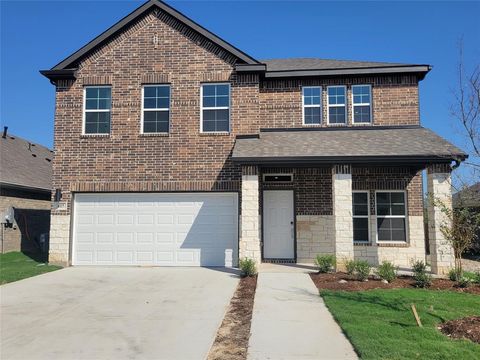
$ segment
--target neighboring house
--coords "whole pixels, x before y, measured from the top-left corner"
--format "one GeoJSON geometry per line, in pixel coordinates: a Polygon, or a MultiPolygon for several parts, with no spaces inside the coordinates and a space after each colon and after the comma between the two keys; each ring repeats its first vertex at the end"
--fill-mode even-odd
{"type": "MultiPolygon", "coordinates": [[[[466,187],[459,191],[453,194],[453,208],[468,208],[472,213],[479,214],[480,212],[480,181],[468,187],[466,187]]],[[[477,237],[473,245],[470,249],[471,252],[480,255],[480,230],[478,228],[477,237]]]]}
{"type": "MultiPolygon", "coordinates": [[[[95,39],[51,69],[42,72],[56,87],[55,148],[53,187],[62,197],[52,215],[50,261],[78,265],[133,265],[228,266],[237,264],[238,258],[249,257],[261,261],[311,263],[317,253],[336,253],[341,268],[345,259],[362,258],[374,264],[388,259],[403,267],[409,267],[413,259],[425,260],[423,220],[422,170],[428,169],[428,191],[451,202],[450,174],[452,161],[458,165],[467,155],[431,131],[420,126],[418,84],[431,69],[428,65],[310,59],[257,60],[226,42],[162,2],[153,0],[146,3],[95,39]]],[[[432,270],[443,273],[452,265],[452,252],[443,243],[438,227],[442,215],[432,207],[431,227],[432,270]]]]}
{"type": "Polygon", "coordinates": [[[39,252],[48,250],[48,235],[50,230],[51,186],[53,152],[44,146],[37,144],[8,133],[6,126],[0,139],[0,218],[1,228],[0,232],[1,252],[7,252],[12,251],[39,252]],[[12,217],[10,222],[5,220],[8,209],[12,209],[12,217]]]}

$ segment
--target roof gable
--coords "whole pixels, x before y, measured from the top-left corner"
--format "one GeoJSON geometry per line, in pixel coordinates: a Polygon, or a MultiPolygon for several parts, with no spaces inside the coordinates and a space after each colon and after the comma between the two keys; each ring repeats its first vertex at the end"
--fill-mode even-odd
{"type": "Polygon", "coordinates": [[[101,34],[71,55],[53,67],[50,71],[64,71],[75,66],[78,61],[98,47],[106,43],[116,35],[120,33],[133,22],[154,8],[158,8],[197,33],[203,36],[216,45],[230,53],[239,59],[241,63],[250,64],[259,64],[259,62],[253,58],[201,26],[192,20],[161,1],[157,0],[150,0],[138,8],[101,34]]]}

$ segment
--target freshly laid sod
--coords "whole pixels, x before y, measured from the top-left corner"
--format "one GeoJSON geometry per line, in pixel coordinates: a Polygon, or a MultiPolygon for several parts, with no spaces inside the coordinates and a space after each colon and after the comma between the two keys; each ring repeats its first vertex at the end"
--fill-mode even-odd
{"type": "Polygon", "coordinates": [[[10,253],[0,254],[0,284],[3,284],[16,281],[48,272],[60,269],[60,266],[49,265],[42,262],[37,261],[30,257],[20,252],[8,252],[10,253]]]}
{"type": "Polygon", "coordinates": [[[396,289],[388,290],[381,289],[375,290],[355,292],[321,290],[320,293],[326,304],[362,359],[469,359],[480,359],[480,345],[466,340],[453,340],[442,334],[437,328],[437,324],[444,321],[480,314],[480,296],[476,295],[446,291],[438,291],[419,289],[396,289]],[[418,327],[411,309],[411,304],[415,305],[424,327],[418,327]]]}

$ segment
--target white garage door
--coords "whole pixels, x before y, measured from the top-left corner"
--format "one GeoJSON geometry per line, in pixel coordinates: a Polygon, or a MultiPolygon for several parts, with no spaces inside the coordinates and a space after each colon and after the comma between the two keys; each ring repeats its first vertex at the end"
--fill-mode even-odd
{"type": "Polygon", "coordinates": [[[231,266],[237,263],[238,214],[237,193],[118,193],[114,194],[75,194],[74,206],[73,265],[147,265],[170,266],[231,266]]]}

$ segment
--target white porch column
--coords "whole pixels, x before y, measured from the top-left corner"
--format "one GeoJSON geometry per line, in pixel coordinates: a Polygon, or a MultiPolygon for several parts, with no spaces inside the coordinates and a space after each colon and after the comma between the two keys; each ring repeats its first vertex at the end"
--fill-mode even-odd
{"type": "MultiPolygon", "coordinates": [[[[450,244],[446,241],[440,230],[441,224],[448,220],[439,207],[433,205],[429,198],[428,205],[428,224],[429,242],[432,272],[436,274],[447,274],[450,269],[454,267],[454,254],[453,249],[450,244]]],[[[441,201],[448,207],[452,208],[452,194],[451,171],[449,164],[439,164],[429,166],[427,170],[427,189],[429,196],[441,201]]]]}
{"type": "Polygon", "coordinates": [[[260,230],[259,199],[259,183],[258,168],[255,166],[242,166],[241,198],[240,232],[239,254],[239,258],[250,258],[255,260],[258,265],[261,261],[260,230]]]}
{"type": "Polygon", "coordinates": [[[345,271],[345,261],[354,258],[353,235],[352,200],[352,177],[350,165],[334,165],[332,169],[333,212],[334,217],[335,253],[337,260],[337,270],[345,271]]]}

